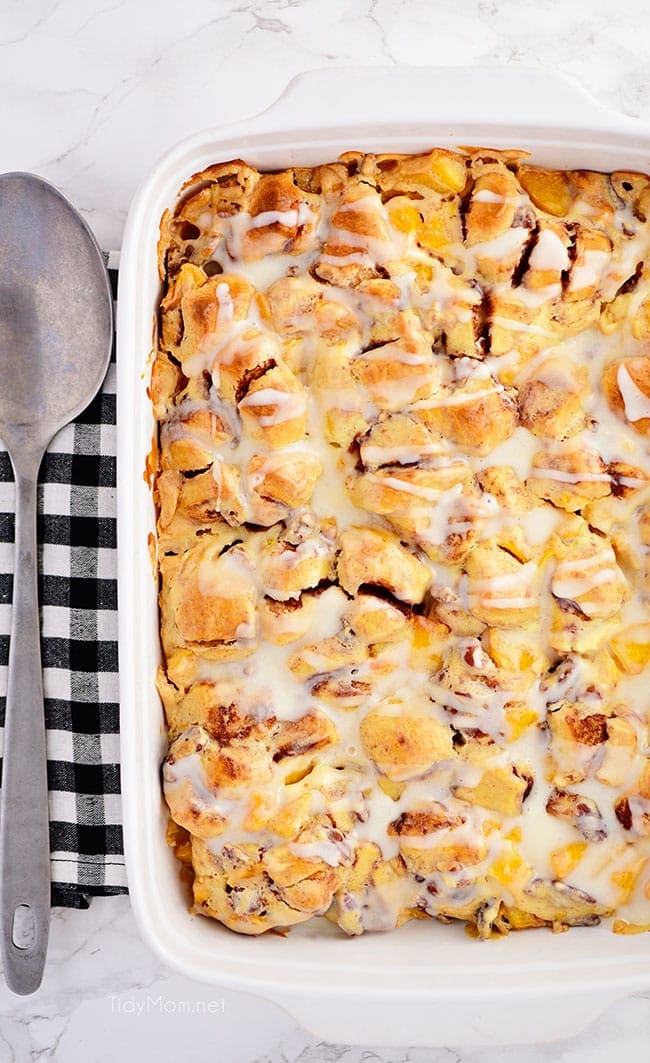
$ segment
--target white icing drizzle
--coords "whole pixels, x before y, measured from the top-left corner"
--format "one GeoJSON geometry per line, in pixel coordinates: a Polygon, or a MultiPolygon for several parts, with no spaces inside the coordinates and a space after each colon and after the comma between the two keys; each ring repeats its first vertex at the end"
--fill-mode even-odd
{"type": "Polygon", "coordinates": [[[563,518],[562,512],[549,505],[535,507],[529,511],[518,516],[518,523],[523,529],[527,542],[534,546],[544,543],[549,539],[563,518]]]}
{"type": "Polygon", "coordinates": [[[503,385],[496,383],[493,387],[471,391],[462,392],[458,391],[416,401],[411,404],[411,409],[415,410],[440,408],[465,405],[483,398],[494,396],[505,390],[503,385]]]}
{"type": "Polygon", "coordinates": [[[384,446],[363,442],[361,446],[361,455],[365,465],[369,467],[394,464],[405,465],[416,463],[421,459],[441,457],[443,452],[440,444],[408,444],[393,446],[384,446]]]}
{"type": "Polygon", "coordinates": [[[426,485],[416,483],[401,479],[397,477],[391,476],[368,473],[366,476],[367,481],[400,492],[431,502],[436,502],[439,498],[441,493],[439,489],[427,487],[426,485]]]}
{"type": "Polygon", "coordinates": [[[608,473],[598,473],[582,472],[571,473],[566,471],[555,469],[535,466],[531,469],[530,476],[533,478],[540,478],[553,480],[560,483],[572,484],[589,483],[607,483],[612,479],[608,473]]]}
{"type": "Polygon", "coordinates": [[[517,427],[510,437],[493,449],[486,455],[479,457],[472,456],[468,459],[474,471],[479,472],[494,466],[504,466],[512,468],[521,482],[526,480],[530,474],[533,457],[540,447],[540,440],[523,427],[517,427]]]}
{"type": "Polygon", "coordinates": [[[216,295],[219,306],[219,329],[225,329],[234,321],[234,307],[233,302],[228,285],[224,282],[217,284],[216,291],[216,295]]]}
{"type": "Polygon", "coordinates": [[[277,408],[275,413],[259,416],[258,421],[261,427],[269,427],[281,424],[304,415],[307,407],[307,394],[299,392],[284,392],[274,388],[267,387],[248,394],[239,402],[239,408],[247,410],[268,406],[277,408]]]}
{"type": "Polygon", "coordinates": [[[534,372],[534,379],[552,388],[561,390],[567,393],[577,393],[580,389],[579,383],[576,379],[575,372],[576,367],[554,358],[542,364],[540,368],[534,372]]]}
{"type": "Polygon", "coordinates": [[[296,228],[316,220],[308,204],[302,200],[298,208],[285,211],[266,211],[254,216],[238,215],[242,220],[246,218],[249,230],[278,224],[291,228],[296,228]]]}
{"type": "MultiPolygon", "coordinates": [[[[399,875],[352,898],[364,929],[391,929],[404,908],[418,906],[433,914],[494,894],[510,899],[515,887],[490,877],[494,862],[517,853],[536,878],[556,879],[554,853],[582,839],[576,825],[547,813],[552,774],[570,766],[580,778],[556,785],[595,802],[599,813],[585,816],[583,830],[604,824],[605,838],[589,845],[564,881],[606,904],[620,904],[613,874],[628,865],[632,853],[650,855],[647,837],[650,802],[635,792],[647,744],[647,672],[602,679],[599,656],[615,629],[648,622],[648,595],[638,574],[606,543],[588,557],[566,558],[554,534],[571,516],[557,506],[525,499],[511,511],[478,485],[480,473],[504,465],[522,482],[545,478],[565,485],[612,484],[610,532],[625,541],[641,568],[648,553],[639,528],[639,498],[618,498],[614,486],[641,492],[650,473],[647,443],[633,427],[650,415],[650,402],[619,358],[640,353],[626,326],[611,337],[592,327],[558,342],[561,326],[546,329],[551,301],[563,299],[560,283],[532,289],[532,272],[567,273],[569,250],[551,228],[540,231],[522,284],[513,290],[507,277],[491,284],[473,277],[477,260],[507,266],[518,259],[531,230],[514,226],[492,241],[452,248],[458,274],[393,227],[378,194],[340,204],[335,194],[317,210],[302,202],[295,209],[219,218],[224,234],[211,259],[264,291],[280,277],[318,273],[318,265],[384,267],[394,287],[390,297],[379,296],[384,270],[375,289],[323,283],[321,300],[356,322],[344,337],[319,335],[314,313],[288,313],[292,331],[277,335],[254,297],[243,320],[226,275],[216,286],[217,328],[183,359],[183,371],[193,377],[207,370],[214,376],[207,407],[225,424],[233,440],[211,444],[208,431],[184,426],[180,406],[161,430],[162,444],[188,439],[211,455],[218,509],[233,470],[239,471],[245,511],[252,514],[256,490],[294,454],[307,454],[323,467],[312,496],[297,512],[278,506],[287,525],[296,516],[334,521],[339,534],[350,525],[394,534],[430,573],[430,586],[422,606],[350,663],[340,664],[326,638],[354,647],[366,637],[351,628],[356,601],[330,581],[341,567],[337,542],[317,532],[298,543],[274,545],[274,573],[293,577],[303,563],[331,559],[326,581],[303,592],[262,585],[265,553],[278,528],[246,533],[245,547],[206,552],[195,578],[205,597],[266,599],[260,638],[254,622],[241,622],[232,635],[239,643],[255,642],[255,653],[221,661],[198,653],[193,681],[233,685],[236,708],[257,722],[299,722],[311,710],[335,728],[332,743],[271,765],[271,778],[254,789],[275,811],[307,792],[310,816],[345,822],[339,836],[320,832],[287,841],[290,855],[330,871],[350,866],[360,845],[374,841],[385,861],[409,853],[447,868],[425,871],[423,883],[399,875]],[[589,425],[565,444],[546,441],[520,426],[488,454],[459,455],[450,441],[377,443],[367,430],[397,412],[463,407],[536,379],[566,393],[581,388],[574,366],[590,373],[584,403],[589,425]],[[372,711],[396,721],[411,714],[449,726],[468,739],[418,775],[405,769],[390,797],[378,784],[390,784],[363,748],[360,725],[372,711]],[[637,746],[600,749],[556,737],[546,708],[568,702],[596,715],[613,711],[633,723],[637,746]],[[449,357],[441,352],[441,334],[470,321],[485,292],[494,296],[494,324],[508,334],[512,349],[497,357],[449,357]],[[259,350],[291,365],[301,390],[260,387],[236,403],[219,392],[229,367],[259,350]],[[535,780],[518,814],[510,815],[458,797],[458,787],[478,788],[487,772],[515,766],[535,780]],[[517,571],[468,579],[468,552],[494,539],[510,548],[525,543],[517,571]],[[553,609],[559,614],[558,599],[578,602],[588,651],[560,654],[550,645],[553,609]],[[355,507],[344,484],[360,474],[369,482],[397,494],[396,510],[386,517],[355,507]],[[252,233],[275,225],[310,233],[300,254],[283,251],[255,259],[252,233]],[[400,817],[437,801],[461,823],[424,832],[387,833],[400,817]],[[306,415],[305,437],[274,450],[247,435],[246,422],[279,428],[306,415]],[[493,629],[470,639],[448,630],[454,608],[459,616],[479,606],[500,614],[493,629]],[[605,633],[591,620],[610,584],[631,592],[605,633]],[[401,310],[417,315],[424,339],[422,349],[405,349],[391,328],[401,310]],[[329,442],[337,414],[360,416],[359,446],[329,442]],[[602,394],[602,374],[613,361],[628,423],[615,414],[602,394]],[[348,372],[316,388],[311,379],[314,363],[329,351],[348,372]],[[558,671],[540,676],[517,660],[518,638],[547,658],[558,671]],[[349,381],[359,358],[378,370],[386,360],[387,379],[364,386],[349,381]],[[632,827],[624,829],[613,811],[618,793],[628,793],[632,827]],[[578,464],[601,472],[552,469],[542,463],[574,453],[578,464]],[[467,554],[449,564],[441,544],[467,536],[467,554]],[[372,215],[373,237],[346,229],[353,213],[372,215]],[[527,610],[541,618],[524,629],[510,627],[512,610],[527,610]],[[303,680],[289,667],[299,657],[316,675],[303,680]],[[425,484],[410,475],[410,467],[437,471],[425,484]],[[500,665],[492,635],[513,655],[500,665]],[[623,783],[617,788],[604,782],[603,766],[623,783]],[[286,782],[297,766],[309,772],[300,781],[286,782]],[[624,476],[611,467],[614,461],[627,463],[624,476]],[[247,472],[252,457],[263,459],[255,472],[247,472]],[[462,383],[485,381],[473,391],[462,383]]],[[[175,800],[189,792],[202,811],[229,821],[208,847],[217,857],[228,843],[285,844],[270,828],[244,829],[252,795],[211,786],[198,751],[165,765],[165,788],[175,800]]],[[[599,286],[610,299],[648,251],[648,228],[625,208],[616,213],[636,232],[610,254],[589,249],[568,273],[571,294],[599,286]]],[[[401,613],[368,589],[362,615],[382,625],[382,612],[401,613]]],[[[622,911],[650,923],[650,902],[641,884],[622,911]]],[[[484,188],[473,196],[478,203],[502,203],[505,199],[484,188]]],[[[631,299],[632,312],[648,294],[642,283],[631,299]]],[[[390,773],[390,756],[383,752],[378,767],[390,773]]],[[[187,401],[185,414],[205,407],[187,401]]]]}
{"type": "Polygon", "coordinates": [[[541,326],[523,322],[513,319],[507,318],[501,315],[494,315],[492,319],[494,324],[498,325],[513,332],[527,333],[533,335],[545,336],[549,335],[549,331],[541,326]]]}
{"type": "Polygon", "coordinates": [[[609,255],[606,251],[588,250],[584,253],[584,263],[576,262],[571,270],[568,291],[574,291],[590,288],[599,285],[602,274],[610,259],[609,255]]]}
{"type": "Polygon", "coordinates": [[[289,848],[293,855],[306,860],[315,859],[323,862],[332,867],[338,867],[341,863],[351,863],[350,856],[352,851],[350,845],[344,848],[340,845],[327,841],[309,843],[303,843],[289,842],[289,848]]]}
{"type": "Polygon", "coordinates": [[[252,581],[251,570],[246,557],[241,550],[231,550],[219,556],[213,556],[209,554],[201,560],[198,570],[198,579],[200,594],[209,597],[214,596],[225,599],[238,597],[242,592],[242,587],[246,588],[251,586],[252,581]]]}
{"type": "Polygon", "coordinates": [[[507,202],[507,198],[494,192],[487,188],[483,188],[473,194],[472,198],[474,202],[501,204],[507,202]]]}
{"type": "Polygon", "coordinates": [[[597,588],[615,582],[620,575],[613,550],[608,547],[589,557],[563,560],[556,567],[551,580],[551,592],[558,598],[579,601],[580,607],[586,614],[591,616],[597,605],[584,596],[597,588]]]}
{"type": "Polygon", "coordinates": [[[266,211],[254,216],[250,215],[247,211],[241,211],[229,216],[223,220],[225,235],[224,243],[229,257],[233,262],[239,262],[247,257],[243,255],[243,245],[245,236],[252,230],[278,224],[291,228],[295,228],[315,220],[309,205],[302,201],[297,209],[285,211],[266,211]]]}
{"type": "Polygon", "coordinates": [[[624,402],[625,412],[628,421],[635,423],[646,418],[650,418],[650,398],[636,385],[624,363],[620,363],[617,373],[617,383],[624,402]]]}
{"type": "Polygon", "coordinates": [[[489,241],[476,244],[472,247],[472,251],[479,257],[500,261],[507,260],[520,252],[529,235],[529,231],[522,227],[514,227],[507,230],[499,236],[489,241]]]}
{"type": "Polygon", "coordinates": [[[568,249],[558,235],[552,229],[544,229],[539,235],[529,258],[529,268],[533,270],[561,272],[569,268],[569,258],[568,249]]]}

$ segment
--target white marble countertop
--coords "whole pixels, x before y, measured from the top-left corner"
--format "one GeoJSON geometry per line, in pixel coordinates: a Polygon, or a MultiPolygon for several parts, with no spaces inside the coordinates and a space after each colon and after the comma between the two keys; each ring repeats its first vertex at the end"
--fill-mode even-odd
{"type": "MultiPolygon", "coordinates": [[[[330,0],[195,0],[191,5],[166,0],[3,0],[0,26],[0,170],[33,170],[57,184],[83,212],[105,248],[118,248],[131,195],[153,161],[176,140],[201,128],[250,115],[271,103],[294,73],[320,65],[407,65],[514,64],[555,68],[575,75],[604,104],[650,121],[650,9],[644,0],[545,0],[330,0]]],[[[196,984],[167,970],[140,941],[126,898],[97,899],[89,911],[54,912],[48,967],[42,988],[33,998],[20,999],[0,987],[0,1060],[98,1063],[156,1058],[161,1063],[215,1059],[222,1063],[260,1061],[462,1061],[466,1063],[540,1063],[561,1058],[566,1063],[645,1059],[650,1036],[650,995],[619,1002],[585,1032],[560,1044],[501,1049],[365,1049],[319,1044],[284,1012],[261,999],[196,984]]]]}

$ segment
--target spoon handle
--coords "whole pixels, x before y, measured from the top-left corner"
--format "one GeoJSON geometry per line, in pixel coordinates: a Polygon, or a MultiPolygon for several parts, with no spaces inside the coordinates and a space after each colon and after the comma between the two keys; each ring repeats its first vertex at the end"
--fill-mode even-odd
{"type": "Polygon", "coordinates": [[[0,802],[0,832],[2,947],[6,982],[13,992],[24,995],[34,992],[41,984],[48,942],[50,913],[50,857],[47,771],[37,578],[38,561],[36,519],[37,480],[38,462],[33,476],[15,469],[16,484],[15,558],[2,783],[0,802]]]}

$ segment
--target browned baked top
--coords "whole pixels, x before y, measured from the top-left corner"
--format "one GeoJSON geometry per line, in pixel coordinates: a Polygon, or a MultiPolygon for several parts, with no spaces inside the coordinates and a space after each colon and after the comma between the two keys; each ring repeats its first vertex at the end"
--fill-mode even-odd
{"type": "Polygon", "coordinates": [[[416,156],[346,154],[333,164],[264,174],[240,161],[215,165],[190,180],[161,225],[159,260],[163,292],[151,394],[159,435],[155,481],[163,662],[159,680],[171,745],[163,768],[173,844],[192,872],[195,909],[248,934],[326,914],[348,933],[391,928],[414,916],[464,919],[484,935],[532,926],[590,924],[613,913],[633,924],[650,924],[650,786],[647,667],[650,656],[650,458],[649,180],[643,174],[545,170],[529,165],[525,153],[479,149],[463,154],[438,149],[416,156]]]}

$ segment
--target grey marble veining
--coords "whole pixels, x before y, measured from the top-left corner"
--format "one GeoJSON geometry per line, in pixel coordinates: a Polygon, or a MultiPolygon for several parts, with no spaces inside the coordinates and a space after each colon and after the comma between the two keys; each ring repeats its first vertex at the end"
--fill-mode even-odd
{"type": "Polygon", "coordinates": [[[547,1045],[500,1048],[381,1049],[330,1045],[314,1040],[282,1010],[258,997],[202,985],[169,972],[150,954],[140,940],[126,898],[97,899],[88,912],[55,912],[53,923],[48,968],[41,992],[23,1001],[0,988],[0,1060],[4,1063],[54,1060],[58,1063],[110,1063],[154,1058],[160,1063],[201,1063],[210,1059],[223,1063],[611,1063],[611,1059],[645,1060],[650,1029],[650,1001],[647,996],[626,999],[613,1006],[587,1031],[568,1040],[547,1045]]]}
{"type": "MultiPolygon", "coordinates": [[[[273,100],[293,74],[314,66],[412,64],[448,66],[458,64],[544,66],[574,74],[602,103],[650,122],[650,6],[643,0],[494,0],[197,0],[189,6],[174,0],[104,2],[98,0],[4,0],[0,22],[0,170],[31,169],[56,183],[83,211],[104,247],[118,247],[131,196],[154,161],[174,142],[196,130],[256,113],[273,100]]],[[[610,1059],[645,1060],[650,1036],[650,995],[619,1001],[586,1032],[558,1044],[502,1049],[368,1049],[319,1044],[279,1008],[259,998],[199,985],[169,971],[141,944],[126,897],[95,901],[89,912],[54,912],[48,968],[42,990],[24,1001],[0,987],[0,1061],[55,1060],[59,1063],[98,1063],[156,1058],[159,1063],[217,1060],[221,1063],[494,1063],[610,1063],[610,1059]]]]}

